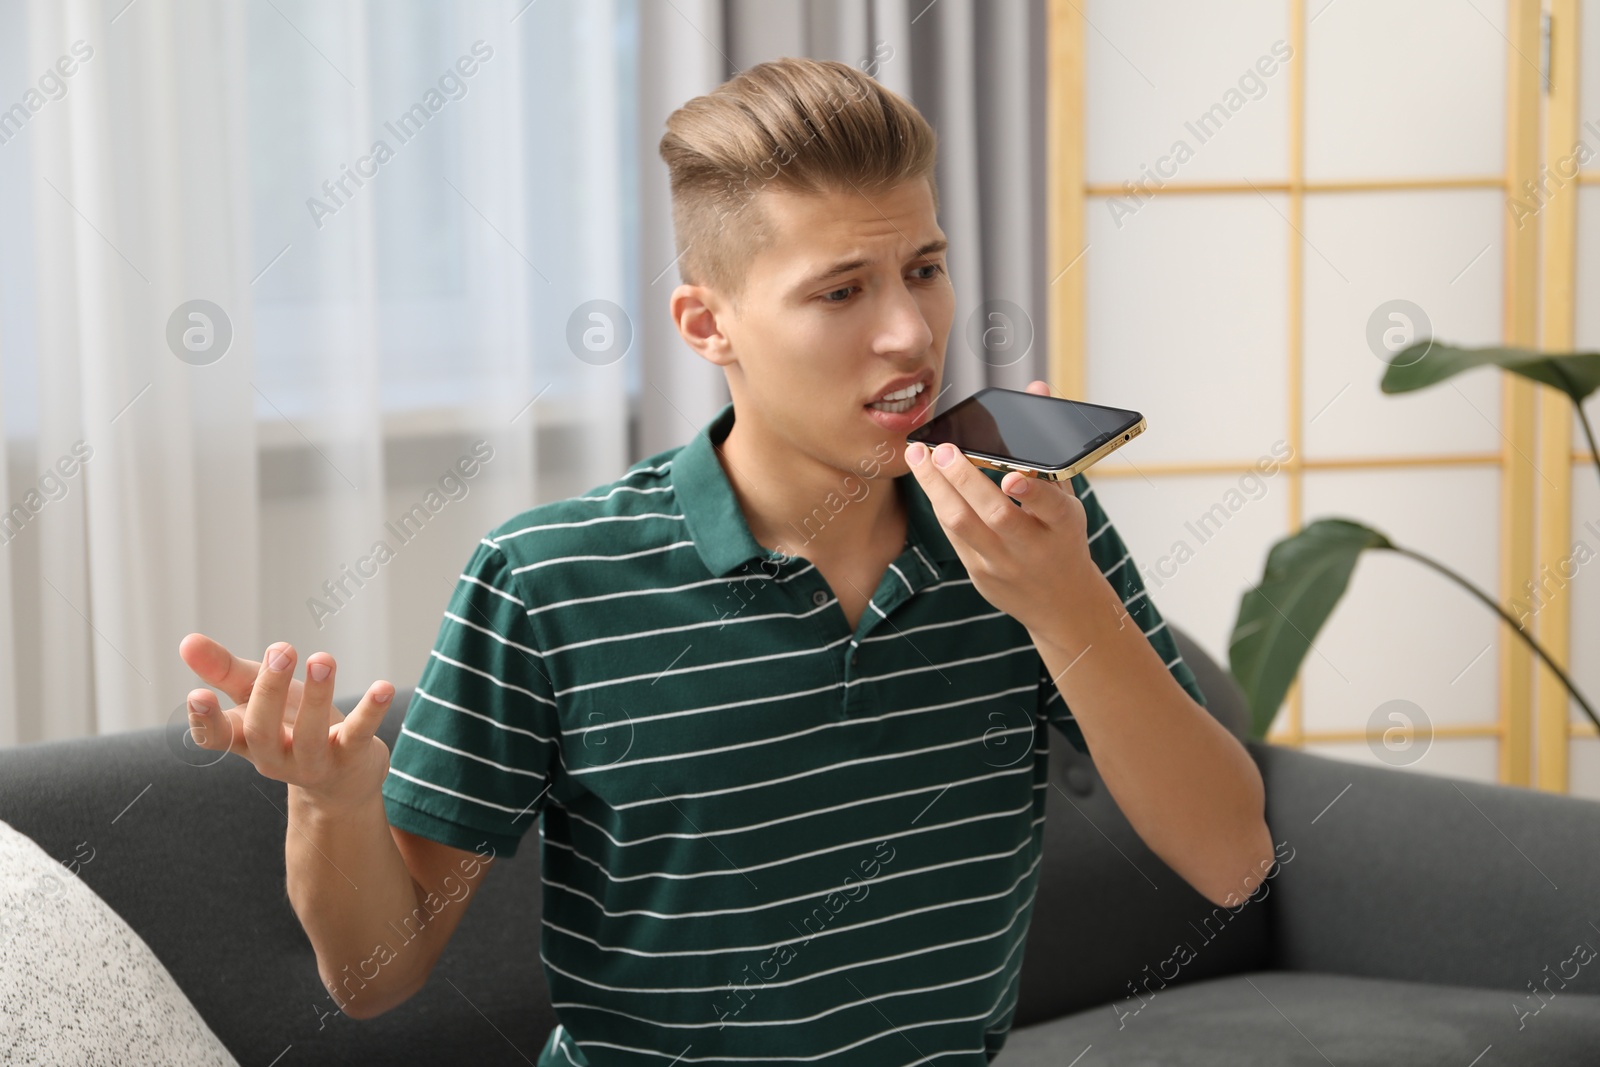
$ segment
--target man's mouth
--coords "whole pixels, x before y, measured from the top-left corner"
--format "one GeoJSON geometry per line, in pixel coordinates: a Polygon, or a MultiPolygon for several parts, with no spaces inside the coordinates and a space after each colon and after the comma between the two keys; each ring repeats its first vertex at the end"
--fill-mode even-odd
{"type": "Polygon", "coordinates": [[[866,405],[871,409],[893,414],[901,414],[912,410],[917,404],[921,395],[927,388],[926,382],[918,382],[908,387],[888,393],[883,400],[866,405]]]}

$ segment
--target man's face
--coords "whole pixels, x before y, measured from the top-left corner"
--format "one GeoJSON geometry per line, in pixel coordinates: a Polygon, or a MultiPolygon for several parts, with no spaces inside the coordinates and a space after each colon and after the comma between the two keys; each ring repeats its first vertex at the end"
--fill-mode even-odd
{"type": "Polygon", "coordinates": [[[775,239],[750,261],[737,313],[724,305],[715,319],[729,344],[728,378],[738,421],[768,445],[785,445],[838,469],[871,476],[905,474],[905,433],[927,420],[938,394],[955,301],[946,269],[945,235],[936,222],[931,190],[920,178],[873,195],[852,191],[813,197],[771,188],[756,194],[775,239]],[[914,375],[922,388],[899,412],[876,412],[867,405],[914,375]]]}

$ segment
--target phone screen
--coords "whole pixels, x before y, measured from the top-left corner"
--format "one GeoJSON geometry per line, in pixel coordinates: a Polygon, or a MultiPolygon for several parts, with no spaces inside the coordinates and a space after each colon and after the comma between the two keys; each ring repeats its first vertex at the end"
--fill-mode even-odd
{"type": "Polygon", "coordinates": [[[907,439],[932,444],[947,440],[965,453],[1046,468],[1064,468],[1140,422],[1140,412],[988,386],[907,434],[907,439]]]}

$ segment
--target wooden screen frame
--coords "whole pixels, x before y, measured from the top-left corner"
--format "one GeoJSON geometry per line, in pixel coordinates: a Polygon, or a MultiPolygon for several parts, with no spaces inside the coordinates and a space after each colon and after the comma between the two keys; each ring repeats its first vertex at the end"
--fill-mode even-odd
{"type": "MultiPolygon", "coordinates": [[[[1303,527],[1303,474],[1313,470],[1496,466],[1500,472],[1498,595],[1503,603],[1514,599],[1535,576],[1535,565],[1565,557],[1571,532],[1571,469],[1582,456],[1571,447],[1571,410],[1563,394],[1501,371],[1501,449],[1494,453],[1306,459],[1303,454],[1303,212],[1307,193],[1480,188],[1501,190],[1509,203],[1560,151],[1569,151],[1577,132],[1577,78],[1559,74],[1578,71],[1578,0],[1551,0],[1551,96],[1544,108],[1544,74],[1530,57],[1542,57],[1544,25],[1538,0],[1507,0],[1506,155],[1503,175],[1307,182],[1304,176],[1305,62],[1289,63],[1288,180],[1268,182],[1167,182],[1150,191],[1162,196],[1231,192],[1281,192],[1288,204],[1287,424],[1291,457],[1280,469],[1287,477],[1287,526],[1291,533],[1303,527]],[[1539,159],[1540,120],[1550,122],[1547,158],[1539,159]],[[1557,488],[1536,495],[1540,469],[1557,488]]],[[[1065,395],[1083,397],[1086,390],[1086,213],[1089,197],[1122,195],[1120,186],[1086,184],[1085,143],[1085,14],[1074,0],[1048,0],[1047,106],[1049,314],[1048,374],[1065,395]]],[[[1498,740],[1498,777],[1504,783],[1566,791],[1569,738],[1597,732],[1586,723],[1573,722],[1566,694],[1550,670],[1538,670],[1527,646],[1502,626],[1498,632],[1498,713],[1496,722],[1434,725],[1433,736],[1443,738],[1491,737],[1498,740]],[[1534,748],[1534,695],[1537,688],[1539,744],[1534,748]]],[[[1542,209],[1540,225],[1517,228],[1508,210],[1504,224],[1502,337],[1507,344],[1571,347],[1576,198],[1579,185],[1600,183],[1592,171],[1565,185],[1542,209]],[[1541,228],[1545,285],[1539,290],[1541,228]]],[[[1302,748],[1307,742],[1369,741],[1367,729],[1306,731],[1301,687],[1297,678],[1269,741],[1302,748]]],[[[1565,666],[1570,652],[1570,603],[1563,586],[1535,616],[1541,643],[1565,666]]],[[[1251,461],[1142,464],[1140,474],[1245,473],[1251,461]]],[[[1306,0],[1289,0],[1289,41],[1297,58],[1305,56],[1306,0]]],[[[1130,473],[1114,467],[1098,471],[1097,477],[1123,477],[1130,473]]]]}

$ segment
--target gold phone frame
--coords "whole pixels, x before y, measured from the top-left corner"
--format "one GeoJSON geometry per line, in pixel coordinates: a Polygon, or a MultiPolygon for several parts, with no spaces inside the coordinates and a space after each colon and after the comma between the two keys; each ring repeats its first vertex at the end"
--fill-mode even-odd
{"type": "Polygon", "coordinates": [[[1075,462],[1063,468],[1051,468],[1001,460],[963,452],[970,462],[976,466],[1005,472],[1016,471],[1026,476],[1055,481],[1065,481],[1080,473],[1143,432],[1147,427],[1147,419],[1142,416],[1136,424],[1075,462]]]}

